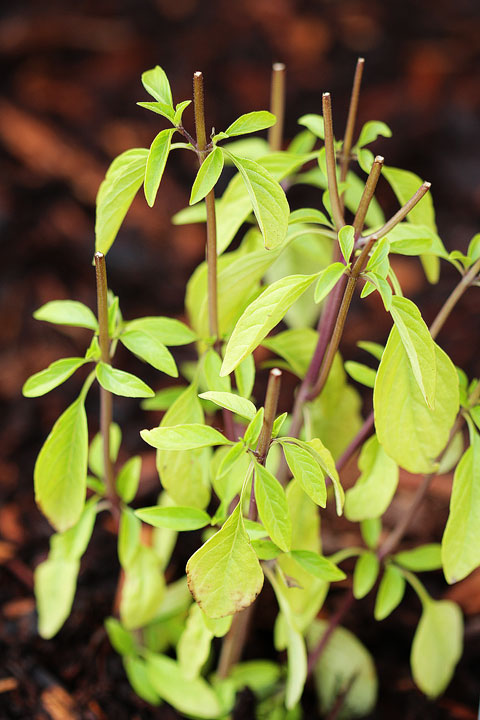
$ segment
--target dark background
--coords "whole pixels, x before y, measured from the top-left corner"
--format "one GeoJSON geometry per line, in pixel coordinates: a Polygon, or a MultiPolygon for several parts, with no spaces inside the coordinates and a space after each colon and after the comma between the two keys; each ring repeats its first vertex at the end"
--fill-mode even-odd
{"type": "MultiPolygon", "coordinates": [[[[148,146],[164,121],[134,104],[146,97],[140,81],[141,72],[159,63],[168,72],[176,102],[190,98],[192,73],[199,68],[205,74],[207,121],[219,131],[244,111],[268,108],[271,62],[282,61],[287,65],[286,139],[297,133],[296,119],[306,112],[321,112],[321,92],[332,92],[336,133],[342,135],[356,59],[361,54],[366,62],[357,128],[368,119],[384,120],[393,129],[393,138],[379,140],[372,149],[384,155],[387,164],[406,168],[431,181],[439,232],[448,249],[465,250],[472,235],[480,230],[480,65],[479,61],[480,7],[477,0],[334,1],[266,0],[127,0],[4,2],[0,5],[0,235],[2,246],[0,298],[0,410],[3,422],[0,432],[0,572],[5,579],[0,588],[0,636],[10,659],[2,676],[17,679],[18,689],[0,694],[2,717],[46,717],[42,693],[48,685],[68,687],[78,717],[154,717],[123,688],[118,706],[108,705],[124,681],[119,664],[111,658],[101,630],[102,617],[110,612],[116,568],[108,568],[115,545],[107,530],[96,544],[95,560],[85,561],[75,613],[54,644],[36,639],[30,573],[46,552],[49,527],[33,506],[32,475],[35,456],[52,423],[78,391],[78,379],[38,400],[24,400],[19,393],[26,377],[61,356],[82,354],[88,333],[78,329],[57,329],[31,320],[32,310],[51,299],[73,298],[95,307],[94,273],[91,264],[94,242],[94,202],[97,188],[112,157],[131,146],[148,146]],[[91,664],[100,647],[104,664],[91,664]]],[[[172,227],[170,216],[186,205],[196,169],[192,155],[172,153],[155,208],[150,211],[140,193],[108,259],[110,285],[120,296],[125,317],[156,313],[182,317],[185,281],[203,256],[204,233],[201,226],[172,227]]],[[[408,647],[418,608],[412,599],[407,633],[390,620],[388,641],[377,635],[366,638],[380,659],[384,713],[404,718],[473,718],[478,690],[472,669],[475,658],[468,649],[452,694],[434,705],[427,704],[409,684],[408,647]]],[[[472,289],[459,304],[439,340],[456,363],[478,376],[478,291],[472,289]]],[[[416,260],[398,266],[406,293],[420,303],[426,321],[431,321],[457,280],[455,270],[444,267],[439,286],[427,287],[416,260]]],[[[358,338],[385,341],[389,321],[377,317],[378,306],[372,298],[354,310],[344,338],[344,352],[352,358],[358,338]]],[[[137,432],[144,424],[133,402],[116,402],[117,419],[131,429],[124,442],[131,451],[143,450],[137,432]]],[[[463,593],[470,599],[472,644],[478,644],[479,581],[463,593]]],[[[120,354],[122,365],[159,387],[158,374],[120,354]]],[[[379,198],[388,214],[398,207],[386,184],[379,185],[379,198]]],[[[349,624],[373,623],[368,605],[349,624]]],[[[445,514],[446,495],[439,491],[437,500],[445,514]]],[[[192,111],[185,111],[185,126],[192,128],[192,111]]],[[[164,709],[156,717],[170,717],[164,709]]]]}

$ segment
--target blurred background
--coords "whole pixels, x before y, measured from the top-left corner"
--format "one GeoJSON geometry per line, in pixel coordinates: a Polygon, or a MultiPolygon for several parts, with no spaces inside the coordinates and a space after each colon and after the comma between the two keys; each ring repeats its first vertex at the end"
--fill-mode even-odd
{"type": "MultiPolygon", "coordinates": [[[[356,129],[369,119],[383,120],[394,130],[392,139],[381,138],[371,149],[385,156],[386,164],[406,168],[431,181],[439,232],[447,248],[465,250],[471,237],[480,230],[480,6],[477,0],[403,0],[399,2],[377,0],[101,0],[65,3],[59,0],[18,0],[0,4],[0,233],[2,252],[0,295],[0,413],[0,570],[8,580],[0,587],[1,637],[11,650],[21,641],[36,644],[34,668],[42,651],[44,667],[53,667],[53,656],[35,636],[31,578],[32,568],[46,551],[49,528],[33,505],[32,475],[35,456],[52,423],[79,389],[75,381],[39,400],[24,400],[20,393],[25,378],[61,356],[82,354],[88,333],[80,329],[57,329],[32,320],[33,310],[50,299],[71,298],[95,307],[94,275],[91,262],[94,245],[94,205],[97,189],[113,156],[132,146],[148,147],[156,133],[165,126],[161,118],[134,105],[147,97],[139,79],[143,71],[159,63],[169,75],[175,102],[190,98],[192,72],[202,70],[205,76],[207,123],[220,131],[242,112],[268,108],[271,62],[281,61],[287,64],[287,108],[285,136],[288,141],[298,130],[296,119],[306,112],[321,112],[321,92],[332,92],[336,136],[343,133],[356,58],[367,58],[356,129]]],[[[172,227],[170,217],[186,205],[196,169],[193,156],[172,153],[155,208],[150,211],[140,192],[108,258],[109,284],[120,297],[126,319],[151,313],[182,317],[185,282],[204,254],[203,226],[172,227]]],[[[478,293],[474,289],[460,302],[439,340],[455,361],[471,374],[480,373],[478,293]]],[[[416,260],[402,267],[405,290],[421,305],[426,321],[431,321],[456,281],[455,271],[444,267],[440,284],[428,288],[416,260]]],[[[378,307],[371,299],[355,311],[345,336],[344,352],[354,358],[357,339],[385,340],[389,322],[372,320],[378,307]]],[[[141,449],[137,429],[144,425],[133,402],[117,402],[118,420],[133,424],[125,445],[133,451],[141,449]]],[[[102,598],[102,571],[91,567],[97,587],[83,603],[98,603],[98,618],[109,612],[109,598],[102,598]]],[[[378,196],[387,214],[398,209],[392,192],[381,183],[378,196]]],[[[33,681],[31,710],[4,710],[2,717],[32,717],[37,679],[33,681]]],[[[13,664],[19,675],[29,672],[24,648],[22,663],[13,651],[13,664]]],[[[158,378],[144,366],[131,367],[158,388],[158,378]]],[[[187,129],[194,126],[190,107],[184,115],[187,129]]]]}

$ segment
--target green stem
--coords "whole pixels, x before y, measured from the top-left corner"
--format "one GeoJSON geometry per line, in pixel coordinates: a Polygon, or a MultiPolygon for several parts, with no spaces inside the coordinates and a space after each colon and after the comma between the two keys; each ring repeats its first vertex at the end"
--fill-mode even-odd
{"type": "Polygon", "coordinates": [[[326,164],[327,172],[328,191],[332,210],[332,214],[337,233],[345,224],[341,204],[338,192],[333,126],[331,100],[331,93],[324,93],[322,97],[325,138],[326,164]]]}
{"type": "Polygon", "coordinates": [[[399,566],[398,566],[405,578],[411,586],[415,591],[421,602],[424,607],[429,601],[430,603],[431,598],[424,586],[415,574],[399,566]]]}
{"type": "Polygon", "coordinates": [[[448,298],[435,319],[430,328],[431,335],[435,338],[458,301],[463,294],[474,281],[480,270],[480,257],[471,267],[454,289],[448,298]]]}
{"type": "Polygon", "coordinates": [[[358,58],[354,78],[349,108],[341,156],[340,175],[341,182],[345,181],[347,174],[350,160],[353,137],[357,113],[361,84],[365,62],[364,58],[358,58]]]}
{"type": "Polygon", "coordinates": [[[273,152],[282,150],[283,133],[285,106],[285,90],[286,66],[282,63],[274,63],[272,67],[271,86],[270,111],[276,116],[276,124],[269,128],[268,137],[269,148],[273,152]]]}
{"type": "MultiPolygon", "coordinates": [[[[114,472],[110,450],[110,429],[112,422],[113,409],[112,404],[112,394],[100,385],[100,431],[102,439],[103,453],[104,477],[108,497],[112,503],[112,507],[118,509],[118,496],[116,492],[114,472]]],[[[110,365],[110,340],[108,328],[108,290],[105,257],[103,253],[97,251],[95,258],[97,297],[97,307],[99,330],[99,342],[102,362],[110,365]]]]}
{"type": "MultiPolygon", "coordinates": [[[[217,241],[215,199],[213,188],[205,197],[206,213],[207,236],[206,251],[208,294],[209,333],[218,345],[219,338],[218,321],[217,278],[217,241]]],[[[194,110],[198,153],[200,166],[208,154],[206,150],[207,143],[204,103],[204,81],[202,72],[195,72],[193,78],[194,110]]]]}

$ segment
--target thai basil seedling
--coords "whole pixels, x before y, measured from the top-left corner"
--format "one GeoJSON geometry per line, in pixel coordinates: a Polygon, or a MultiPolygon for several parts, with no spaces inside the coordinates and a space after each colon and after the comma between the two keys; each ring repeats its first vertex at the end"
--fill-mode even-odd
{"type": "Polygon", "coordinates": [[[410,585],[418,595],[423,609],[412,645],[411,666],[416,685],[432,699],[446,689],[462,651],[462,615],[454,602],[431,598],[417,574],[442,568],[449,584],[464,578],[479,565],[480,384],[457,369],[435,340],[450,312],[467,287],[479,284],[480,236],[473,238],[466,253],[447,253],[437,232],[429,185],[410,172],[387,166],[365,146],[392,133],[383,122],[366,122],[354,144],[355,114],[364,62],[358,61],[344,140],[334,140],[330,94],[323,94],[323,114],[305,114],[299,121],[302,129],[285,151],[280,150],[285,66],[274,66],[271,111],[246,112],[223,131],[209,134],[205,121],[202,74],[194,73],[194,136],[182,124],[189,100],[174,104],[169,81],[160,66],[143,74],[142,83],[153,100],[138,103],[166,122],[149,147],[127,150],[112,162],[97,196],[96,251],[98,314],[74,300],[49,303],[34,314],[40,320],[89,328],[94,335],[84,357],[61,359],[26,381],[23,394],[32,397],[51,391],[88,363],[92,368],[77,399],[60,417],[40,452],[35,469],[35,499],[55,529],[48,559],[36,568],[35,579],[40,635],[50,639],[70,614],[81,556],[87,548],[98,511],[109,508],[118,524],[118,555],[123,575],[119,617],[106,619],[106,629],[134,690],[153,706],[165,701],[190,718],[229,718],[237,692],[249,686],[257,698],[259,716],[300,717],[303,689],[312,674],[322,713],[342,707],[343,718],[369,714],[378,695],[374,663],[367,649],[340,623],[353,602],[375,591],[374,620],[381,621],[396,609],[410,585]],[[187,282],[185,303],[189,327],[174,319],[153,317],[125,321],[106,283],[105,255],[110,251],[136,193],[142,186],[149,207],[161,198],[161,180],[171,151],[187,150],[198,164],[188,207],[173,216],[174,223],[206,222],[206,257],[187,282]],[[141,473],[140,456],[117,466],[122,430],[113,422],[112,395],[144,398],[144,409],[166,410],[159,426],[141,431],[142,440],[155,448],[162,490],[154,506],[132,509],[141,473]],[[442,260],[454,264],[462,277],[429,329],[415,303],[404,296],[390,259],[395,254],[419,256],[429,282],[437,282],[442,260]],[[384,347],[367,339],[359,345],[371,356],[369,364],[342,360],[339,349],[350,305],[358,288],[360,299],[377,292],[393,324],[384,347]],[[449,518],[441,542],[405,550],[397,549],[434,475],[455,468],[449,518]],[[272,586],[278,606],[274,627],[275,650],[287,652],[287,665],[269,660],[240,661],[252,611],[266,579],[272,586]],[[176,378],[179,372],[169,347],[196,342],[196,359],[179,368],[185,382],[155,393],[140,379],[112,366],[117,342],[160,371],[176,378]],[[319,516],[329,503],[359,527],[362,545],[323,555],[319,516]],[[396,494],[400,468],[424,476],[412,502],[389,534],[382,534],[382,518],[396,494]],[[202,538],[180,579],[167,584],[165,576],[179,533],[194,531],[202,538]],[[322,207],[290,210],[285,190],[304,183],[321,190],[322,207]],[[264,402],[256,394],[254,353],[261,345],[275,355],[264,402]],[[89,444],[84,399],[95,381],[101,388],[100,431],[89,444]],[[343,605],[330,621],[316,619],[332,583],[347,581],[343,605]],[[381,174],[387,179],[402,207],[387,221],[374,195],[381,174]],[[300,380],[288,413],[277,413],[282,370],[300,380]],[[363,421],[359,394],[347,376],[373,390],[374,412],[363,421]],[[345,494],[340,471],[358,450],[359,478],[345,494]],[[216,186],[225,166],[236,171],[221,198],[215,199],[216,186]],[[349,558],[356,558],[352,578],[338,566],[349,558]],[[269,143],[258,137],[236,138],[269,128],[269,143]],[[216,672],[213,638],[223,638],[216,672]],[[464,452],[463,421],[469,430],[469,448],[464,452]],[[142,522],[154,528],[147,543],[142,522]]]}

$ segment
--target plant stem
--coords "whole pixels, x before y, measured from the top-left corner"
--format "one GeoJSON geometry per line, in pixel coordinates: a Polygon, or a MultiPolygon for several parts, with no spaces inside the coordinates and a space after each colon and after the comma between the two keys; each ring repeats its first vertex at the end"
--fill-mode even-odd
{"type": "MultiPolygon", "coordinates": [[[[380,229],[375,232],[376,237],[380,239],[390,232],[395,226],[401,222],[431,188],[431,182],[424,182],[418,190],[414,194],[380,229]]],[[[362,245],[369,240],[371,236],[362,237],[362,245]]]]}
{"type": "MultiPolygon", "coordinates": [[[[113,466],[110,453],[110,429],[112,422],[112,394],[100,385],[100,431],[102,439],[103,453],[104,477],[107,493],[113,508],[118,509],[118,497],[116,492],[113,466]]],[[[101,361],[110,365],[110,342],[108,326],[108,290],[105,257],[103,253],[97,252],[94,257],[95,261],[97,294],[97,309],[99,329],[99,342],[101,353],[101,361]]]]}
{"type": "Polygon", "coordinates": [[[384,158],[381,156],[376,156],[366,182],[362,196],[353,222],[353,226],[355,230],[355,237],[357,239],[363,229],[365,219],[370,203],[373,198],[375,191],[382,169],[384,162],[384,158]]]}
{"type": "Polygon", "coordinates": [[[354,266],[350,276],[348,279],[341,305],[338,314],[335,326],[320,372],[317,382],[309,394],[307,399],[311,400],[318,396],[322,390],[327,380],[334,358],[339,346],[348,312],[353,296],[356,284],[361,273],[364,269],[368,260],[368,255],[370,251],[377,239],[375,235],[373,235],[363,249],[354,266]]]}
{"type": "MultiPolygon", "coordinates": [[[[208,300],[209,332],[217,344],[219,339],[218,322],[217,277],[217,251],[216,228],[215,197],[213,188],[205,197],[206,213],[207,235],[206,253],[208,284],[208,300]]],[[[203,73],[195,72],[193,78],[194,110],[198,153],[200,166],[208,154],[206,150],[207,142],[204,103],[204,88],[203,73]]]]}
{"type": "MultiPolygon", "coordinates": [[[[253,602],[249,607],[234,616],[230,629],[225,638],[222,645],[217,674],[222,680],[228,676],[232,667],[240,660],[248,633],[248,629],[254,606],[253,602]]],[[[264,419],[257,446],[258,462],[264,466],[270,445],[274,420],[276,415],[282,375],[282,371],[274,367],[270,372],[266,391],[264,419]]],[[[257,516],[254,489],[254,475],[253,473],[249,512],[249,519],[255,520],[257,516]]]]}
{"type": "Polygon", "coordinates": [[[341,156],[340,175],[341,182],[345,181],[347,175],[350,157],[357,112],[361,84],[365,62],[364,58],[358,58],[354,78],[349,108],[341,156]]]}
{"type": "Polygon", "coordinates": [[[308,655],[307,677],[311,676],[315,666],[327,645],[333,633],[340,623],[354,602],[354,597],[352,589],[349,589],[346,593],[341,604],[335,613],[330,617],[329,625],[316,646],[308,655]]]}
{"type": "Polygon", "coordinates": [[[274,63],[272,67],[271,86],[270,110],[276,117],[276,124],[269,128],[268,137],[269,148],[273,152],[282,150],[284,118],[285,108],[285,86],[286,66],[282,63],[274,63]]]}
{"type": "Polygon", "coordinates": [[[449,296],[432,324],[430,328],[431,335],[435,338],[456,304],[468,287],[472,284],[480,270],[480,257],[464,275],[461,281],[457,285],[449,296]]]}
{"type": "Polygon", "coordinates": [[[331,93],[324,93],[322,97],[323,115],[324,120],[325,140],[326,162],[328,189],[334,223],[337,233],[345,224],[341,204],[338,192],[333,126],[331,100],[331,93]]]}

